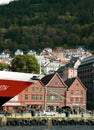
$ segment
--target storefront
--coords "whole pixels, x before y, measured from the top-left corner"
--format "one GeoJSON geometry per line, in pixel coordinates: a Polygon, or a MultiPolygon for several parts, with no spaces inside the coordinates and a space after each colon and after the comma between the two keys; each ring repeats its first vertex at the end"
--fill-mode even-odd
{"type": "Polygon", "coordinates": [[[28,108],[27,107],[25,104],[19,103],[6,103],[1,107],[3,107],[3,111],[7,111],[13,113],[21,112],[19,111],[22,109],[23,107],[24,111],[28,108]]]}

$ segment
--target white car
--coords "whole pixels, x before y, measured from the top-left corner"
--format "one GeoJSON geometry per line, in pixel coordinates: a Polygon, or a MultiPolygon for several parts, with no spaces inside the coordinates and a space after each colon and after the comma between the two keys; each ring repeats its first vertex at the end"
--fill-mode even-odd
{"type": "Polygon", "coordinates": [[[57,115],[57,113],[53,111],[45,110],[44,110],[42,114],[44,116],[53,116],[57,115]]]}

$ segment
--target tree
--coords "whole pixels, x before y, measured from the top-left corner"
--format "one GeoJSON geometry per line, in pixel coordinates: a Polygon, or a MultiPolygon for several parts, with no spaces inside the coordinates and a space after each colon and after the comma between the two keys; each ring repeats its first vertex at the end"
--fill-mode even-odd
{"type": "Polygon", "coordinates": [[[9,70],[9,65],[5,63],[0,62],[0,70],[9,70]]]}
{"type": "Polygon", "coordinates": [[[11,63],[11,70],[14,71],[19,72],[32,73],[39,73],[40,67],[38,63],[38,60],[34,57],[36,56],[25,54],[23,55],[19,55],[15,56],[11,63]]]}
{"type": "Polygon", "coordinates": [[[74,34],[76,33],[71,33],[68,37],[68,43],[72,44],[71,45],[71,46],[75,46],[79,45],[80,39],[79,35],[74,34]]]}

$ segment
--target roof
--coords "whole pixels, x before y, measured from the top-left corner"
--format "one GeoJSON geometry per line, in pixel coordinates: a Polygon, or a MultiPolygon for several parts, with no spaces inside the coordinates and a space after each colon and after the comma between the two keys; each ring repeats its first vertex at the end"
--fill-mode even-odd
{"type": "Polygon", "coordinates": [[[55,74],[50,74],[45,76],[41,79],[41,80],[44,85],[47,85],[54,75],[55,74]]]}
{"type": "Polygon", "coordinates": [[[72,58],[68,64],[66,64],[66,67],[72,67],[72,69],[79,58],[77,57],[72,57],[72,58]]]}
{"type": "Polygon", "coordinates": [[[42,78],[42,76],[38,74],[32,74],[33,73],[11,72],[11,71],[0,71],[0,79],[5,79],[5,80],[15,80],[15,81],[28,81],[28,82],[33,82],[38,79],[37,78],[42,78]],[[39,76],[39,77],[38,77],[39,76]],[[36,79],[35,79],[36,78],[36,79]]]}
{"type": "Polygon", "coordinates": [[[47,75],[41,79],[41,82],[45,85],[47,85],[52,79],[55,75],[57,75],[59,79],[66,88],[67,86],[66,85],[58,73],[57,72],[52,74],[47,75]]]}
{"type": "Polygon", "coordinates": [[[81,61],[81,65],[78,67],[85,65],[94,63],[94,56],[90,56],[85,58],[81,61]]]}
{"type": "Polygon", "coordinates": [[[72,85],[75,80],[75,79],[79,80],[79,81],[86,90],[87,90],[87,89],[80,79],[77,77],[73,77],[75,78],[70,78],[68,79],[64,82],[67,86],[68,88],[72,85]]]}
{"type": "Polygon", "coordinates": [[[68,62],[65,66],[61,66],[57,71],[59,73],[60,73],[66,68],[74,68],[75,64],[79,58],[78,57],[74,57],[69,61],[71,62],[68,62]]]}
{"type": "Polygon", "coordinates": [[[76,78],[77,77],[73,78],[70,78],[65,81],[65,84],[67,85],[68,89],[72,84],[76,78]]]}
{"type": "Polygon", "coordinates": [[[17,103],[11,102],[13,103],[8,102],[2,105],[5,106],[25,106],[27,105],[21,103],[17,103]]]}
{"type": "Polygon", "coordinates": [[[61,66],[57,71],[58,73],[62,71],[65,67],[66,66],[61,66]]]}

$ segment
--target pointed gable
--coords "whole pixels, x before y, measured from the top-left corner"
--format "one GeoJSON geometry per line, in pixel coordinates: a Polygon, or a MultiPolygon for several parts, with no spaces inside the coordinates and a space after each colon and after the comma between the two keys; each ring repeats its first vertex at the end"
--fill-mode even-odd
{"type": "Polygon", "coordinates": [[[76,79],[84,88],[85,90],[86,88],[79,78],[77,77],[73,78],[70,78],[65,81],[65,83],[67,86],[67,88],[71,87],[71,86],[75,81],[76,79]]]}
{"type": "Polygon", "coordinates": [[[66,87],[66,85],[63,81],[61,77],[60,77],[58,73],[53,73],[55,74],[51,74],[47,75],[41,79],[42,83],[47,86],[56,86],[63,87],[61,86],[66,87]]]}

